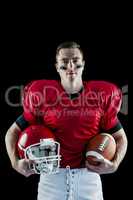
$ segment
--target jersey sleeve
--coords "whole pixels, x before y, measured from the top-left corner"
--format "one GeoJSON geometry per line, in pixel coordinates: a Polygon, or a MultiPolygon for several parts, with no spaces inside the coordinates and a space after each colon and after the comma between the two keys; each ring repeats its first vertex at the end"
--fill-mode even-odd
{"type": "Polygon", "coordinates": [[[34,90],[33,84],[34,86],[34,81],[32,82],[25,86],[25,87],[22,94],[22,100],[23,112],[23,116],[26,121],[30,124],[34,124],[37,123],[38,116],[39,110],[39,97],[38,93],[34,90]]]}
{"type": "Polygon", "coordinates": [[[108,90],[109,91],[105,94],[104,101],[105,99],[104,105],[104,109],[101,124],[103,132],[104,131],[108,131],[109,133],[113,133],[117,131],[122,128],[122,126],[118,118],[118,114],[120,110],[122,102],[122,94],[121,90],[114,85],[108,90]]]}

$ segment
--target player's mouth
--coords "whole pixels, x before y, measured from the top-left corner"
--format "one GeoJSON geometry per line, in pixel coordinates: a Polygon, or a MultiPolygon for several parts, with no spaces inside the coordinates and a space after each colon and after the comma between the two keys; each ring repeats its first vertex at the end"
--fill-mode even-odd
{"type": "Polygon", "coordinates": [[[72,72],[68,73],[66,74],[68,75],[76,75],[76,73],[72,72]]]}

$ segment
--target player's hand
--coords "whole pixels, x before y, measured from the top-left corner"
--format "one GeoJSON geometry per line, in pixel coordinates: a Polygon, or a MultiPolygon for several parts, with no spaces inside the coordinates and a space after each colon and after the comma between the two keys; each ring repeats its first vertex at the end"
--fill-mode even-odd
{"type": "Polygon", "coordinates": [[[34,161],[32,161],[28,159],[19,159],[21,160],[17,160],[13,165],[13,168],[18,172],[23,175],[27,177],[33,174],[35,174],[35,172],[32,168],[31,165],[33,165],[34,161]]]}
{"type": "Polygon", "coordinates": [[[114,173],[117,169],[117,168],[116,164],[104,158],[99,160],[96,159],[95,161],[98,161],[99,164],[97,165],[92,165],[87,161],[86,160],[86,164],[85,162],[87,168],[98,173],[99,174],[105,174],[114,173]]]}

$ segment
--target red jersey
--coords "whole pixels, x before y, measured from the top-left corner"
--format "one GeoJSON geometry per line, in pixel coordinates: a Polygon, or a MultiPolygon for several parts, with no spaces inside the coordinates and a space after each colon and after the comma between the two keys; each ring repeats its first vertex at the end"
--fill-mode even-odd
{"type": "Polygon", "coordinates": [[[71,98],[66,92],[59,81],[55,80],[38,80],[34,81],[25,87],[24,92],[23,99],[24,117],[30,124],[34,124],[40,122],[51,129],[52,129],[57,141],[61,144],[61,167],[65,167],[68,165],[72,168],[77,168],[84,167],[85,155],[85,148],[87,143],[90,138],[102,131],[107,132],[116,128],[117,130],[121,127],[118,126],[119,122],[117,115],[120,109],[121,103],[121,91],[117,87],[117,86],[111,83],[103,81],[87,81],[83,82],[84,89],[77,95],[71,98]]]}

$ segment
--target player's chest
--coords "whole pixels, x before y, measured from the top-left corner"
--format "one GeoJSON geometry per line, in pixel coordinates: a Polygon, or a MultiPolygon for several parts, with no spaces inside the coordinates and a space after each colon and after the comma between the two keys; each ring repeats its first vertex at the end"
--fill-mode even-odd
{"type": "Polygon", "coordinates": [[[54,128],[66,127],[71,126],[71,127],[86,126],[89,128],[96,126],[100,126],[99,125],[102,115],[102,111],[100,107],[100,106],[93,104],[83,104],[83,102],[75,101],[69,101],[71,102],[66,102],[58,103],[57,105],[45,107],[44,110],[43,108],[44,112],[43,119],[45,123],[46,124],[54,128]]]}

